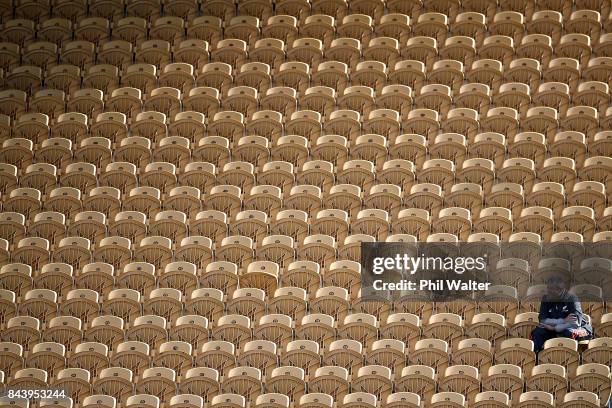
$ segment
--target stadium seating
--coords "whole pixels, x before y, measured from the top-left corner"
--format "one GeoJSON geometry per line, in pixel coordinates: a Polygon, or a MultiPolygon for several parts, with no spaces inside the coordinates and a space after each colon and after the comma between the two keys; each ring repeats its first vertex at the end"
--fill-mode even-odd
{"type": "MultiPolygon", "coordinates": [[[[612,350],[611,264],[605,249],[612,239],[611,146],[612,17],[610,0],[516,1],[434,0],[58,0],[54,1],[0,0],[0,387],[63,389],[67,396],[33,404],[41,407],[234,408],[557,407],[604,407],[610,402],[612,350]],[[361,290],[361,243],[374,242],[466,242],[478,249],[504,242],[503,259],[495,259],[496,280],[483,298],[434,303],[423,298],[365,299],[361,290]],[[572,264],[573,289],[598,336],[586,344],[563,338],[549,340],[537,358],[529,334],[535,325],[546,272],[566,264],[530,262],[543,243],[572,246],[591,242],[603,249],[601,258],[581,259],[572,264]]],[[[1,398],[0,407],[30,408],[32,401],[1,398]]]]}

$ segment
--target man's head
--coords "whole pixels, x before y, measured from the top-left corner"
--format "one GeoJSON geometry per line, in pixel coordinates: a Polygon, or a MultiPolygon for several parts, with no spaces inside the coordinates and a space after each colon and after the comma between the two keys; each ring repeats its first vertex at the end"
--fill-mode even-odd
{"type": "Polygon", "coordinates": [[[555,274],[550,276],[547,280],[547,290],[549,295],[555,297],[562,297],[565,293],[568,288],[567,285],[567,279],[563,276],[559,274],[555,274]]]}

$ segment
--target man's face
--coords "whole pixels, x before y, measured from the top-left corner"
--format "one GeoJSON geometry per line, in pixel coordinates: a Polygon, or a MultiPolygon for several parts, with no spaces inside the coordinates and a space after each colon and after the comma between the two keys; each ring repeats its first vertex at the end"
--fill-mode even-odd
{"type": "Polygon", "coordinates": [[[565,283],[563,278],[558,276],[554,276],[550,278],[549,279],[547,283],[547,289],[550,294],[558,296],[562,294],[565,288],[565,283]]]}

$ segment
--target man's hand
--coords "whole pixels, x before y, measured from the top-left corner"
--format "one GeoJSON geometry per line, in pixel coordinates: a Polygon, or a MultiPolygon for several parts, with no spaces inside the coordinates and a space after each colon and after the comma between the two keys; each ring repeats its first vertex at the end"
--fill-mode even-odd
{"type": "Polygon", "coordinates": [[[572,313],[573,314],[569,314],[564,320],[567,322],[577,322],[578,319],[576,315],[572,313]]]}
{"type": "Polygon", "coordinates": [[[551,325],[541,323],[541,324],[538,325],[538,327],[543,328],[547,330],[554,331],[555,329],[555,327],[551,325]]]}

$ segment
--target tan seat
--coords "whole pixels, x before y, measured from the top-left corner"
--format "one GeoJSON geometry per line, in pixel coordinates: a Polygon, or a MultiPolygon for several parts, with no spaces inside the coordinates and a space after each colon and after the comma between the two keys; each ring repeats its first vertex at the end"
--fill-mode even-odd
{"type": "Polygon", "coordinates": [[[567,392],[567,380],[565,368],[562,365],[542,363],[534,367],[530,377],[526,382],[526,387],[527,391],[544,391],[553,394],[555,397],[560,398],[567,392]]]}

